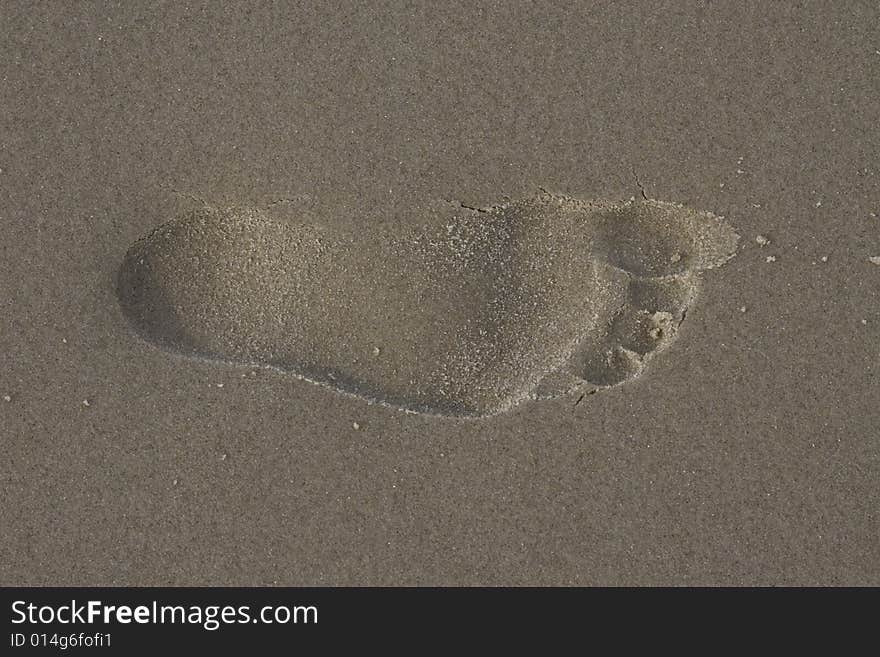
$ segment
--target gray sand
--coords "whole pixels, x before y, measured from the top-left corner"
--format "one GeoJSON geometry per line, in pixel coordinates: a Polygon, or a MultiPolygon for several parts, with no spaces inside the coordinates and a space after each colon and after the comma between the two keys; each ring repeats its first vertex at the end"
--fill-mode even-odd
{"type": "Polygon", "coordinates": [[[440,225],[396,234],[341,235],[306,224],[269,218],[265,212],[246,208],[204,209],[160,227],[130,249],[121,268],[118,287],[120,303],[136,329],[148,339],[178,352],[235,363],[267,365],[333,388],[401,409],[439,414],[485,416],[506,410],[539,391],[547,399],[586,384],[609,386],[638,376],[648,358],[669,344],[695,296],[699,270],[719,266],[732,256],[738,237],[716,217],[667,203],[644,202],[616,205],[545,196],[482,210],[458,208],[440,225]]]}
{"type": "MultiPolygon", "coordinates": [[[[679,1],[593,7],[586,3],[403,3],[283,6],[254,3],[169,4],[3,3],[0,7],[0,336],[0,584],[880,584],[880,356],[880,268],[868,259],[880,255],[880,49],[877,2],[719,3],[679,1]],[[635,378],[614,387],[524,403],[482,420],[409,414],[310,384],[276,370],[176,356],[136,336],[116,294],[120,266],[131,245],[167,221],[212,207],[266,208],[266,215],[357,240],[347,254],[370,253],[381,235],[419,235],[425,225],[445,230],[450,199],[478,209],[536,196],[540,190],[583,199],[664,198],[723,217],[742,236],[735,259],[705,275],[674,341],[635,378]]],[[[379,328],[359,335],[369,358],[403,358],[379,328]]],[[[364,318],[386,311],[369,299],[355,308],[364,318]]],[[[551,398],[568,380],[546,380],[551,398]]]]}

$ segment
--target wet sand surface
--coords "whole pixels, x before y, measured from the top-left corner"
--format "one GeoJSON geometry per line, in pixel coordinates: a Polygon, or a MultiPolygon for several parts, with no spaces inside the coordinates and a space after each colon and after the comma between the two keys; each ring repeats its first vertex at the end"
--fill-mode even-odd
{"type": "MultiPolygon", "coordinates": [[[[880,133],[880,45],[876,4],[717,7],[676,2],[601,9],[519,4],[302,8],[154,6],[41,8],[7,2],[0,10],[0,509],[0,584],[880,584],[880,385],[880,266],[880,133]],[[165,223],[209,207],[244,207],[346,236],[369,251],[381,236],[413,235],[428,225],[445,232],[449,212],[535,198],[547,193],[560,198],[669,201],[718,215],[740,235],[735,258],[705,275],[674,340],[635,378],[589,395],[590,388],[521,403],[484,419],[409,414],[261,367],[189,358],[142,339],[119,303],[118,276],[132,245],[165,223]]],[[[377,303],[325,338],[338,344],[388,309],[377,303]]],[[[388,335],[378,323],[352,341],[360,348],[388,335]]],[[[407,341],[408,319],[394,327],[395,344],[407,341]]]]}

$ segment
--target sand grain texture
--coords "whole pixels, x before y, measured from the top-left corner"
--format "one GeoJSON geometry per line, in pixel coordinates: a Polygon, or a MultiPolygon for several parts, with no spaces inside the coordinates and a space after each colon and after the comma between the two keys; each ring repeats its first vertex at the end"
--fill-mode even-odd
{"type": "Polygon", "coordinates": [[[329,3],[0,4],[0,567],[2,584],[552,584],[880,584],[880,354],[880,224],[878,3],[708,3],[686,0],[626,6],[553,3],[329,3]],[[742,236],[733,260],[700,276],[700,294],[691,301],[688,277],[659,294],[651,262],[623,249],[633,235],[624,231],[580,248],[574,230],[498,239],[449,255],[448,223],[465,235],[495,218],[471,211],[543,197],[539,190],[576,199],[665,199],[720,216],[742,236]],[[298,380],[283,371],[244,363],[277,357],[397,401],[413,402],[407,376],[426,384],[442,364],[456,372],[453,411],[497,409],[523,394],[553,362],[577,365],[544,377],[521,403],[485,419],[408,413],[298,380]],[[610,295],[623,309],[620,325],[565,355],[558,347],[585,329],[600,296],[584,254],[636,277],[610,295]],[[243,230],[257,215],[238,213],[225,237],[188,239],[186,219],[167,249],[139,241],[167,222],[200,215],[206,207],[260,209],[279,229],[243,230]],[[158,259],[147,289],[169,293],[167,312],[126,313],[117,290],[121,263],[138,242],[158,259]],[[529,358],[471,379],[448,356],[497,343],[529,358]],[[675,338],[635,376],[638,353],[672,325],[683,302],[688,309],[675,338]],[[436,328],[460,329],[468,316],[478,334],[429,341],[436,328]],[[558,321],[554,328],[530,315],[526,299],[540,300],[558,321]],[[458,273],[471,256],[492,264],[485,279],[458,273]],[[186,348],[234,357],[233,363],[179,356],[186,348]],[[496,317],[482,311],[493,298],[515,302],[496,317]],[[304,322],[309,312],[331,319],[324,334],[304,322]],[[290,335],[309,338],[308,350],[285,346],[290,335]],[[423,237],[396,251],[388,238],[423,237]],[[553,272],[556,298],[541,296],[553,272]],[[492,291],[500,279],[516,298],[492,291]],[[460,279],[461,293],[436,284],[460,279]],[[390,270],[424,274],[395,280],[390,270]],[[570,395],[557,393],[590,378],[570,395]]]}

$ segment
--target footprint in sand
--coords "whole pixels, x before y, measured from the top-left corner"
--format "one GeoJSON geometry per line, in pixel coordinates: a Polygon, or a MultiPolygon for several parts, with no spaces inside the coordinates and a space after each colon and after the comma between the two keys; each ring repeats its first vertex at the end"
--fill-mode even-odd
{"type": "Polygon", "coordinates": [[[441,224],[400,234],[353,235],[276,218],[256,209],[207,207],[158,228],[130,248],[119,271],[118,298],[127,317],[142,337],[171,351],[220,361],[267,366],[373,401],[412,411],[455,416],[485,416],[501,412],[526,399],[558,397],[586,384],[604,388],[637,377],[650,359],[672,341],[699,286],[699,271],[719,266],[732,257],[739,236],[716,215],[652,200],[617,204],[544,195],[483,210],[456,207],[441,224]]]}

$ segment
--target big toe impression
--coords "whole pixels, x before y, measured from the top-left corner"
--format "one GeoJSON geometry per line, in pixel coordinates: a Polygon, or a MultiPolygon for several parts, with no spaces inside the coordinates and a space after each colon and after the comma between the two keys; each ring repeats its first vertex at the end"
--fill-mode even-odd
{"type": "Polygon", "coordinates": [[[694,269],[699,270],[717,267],[732,257],[738,240],[737,233],[713,214],[694,210],[677,204],[649,200],[627,203],[610,208],[597,219],[595,246],[597,252],[611,264],[639,277],[656,277],[678,275],[694,269]]]}

